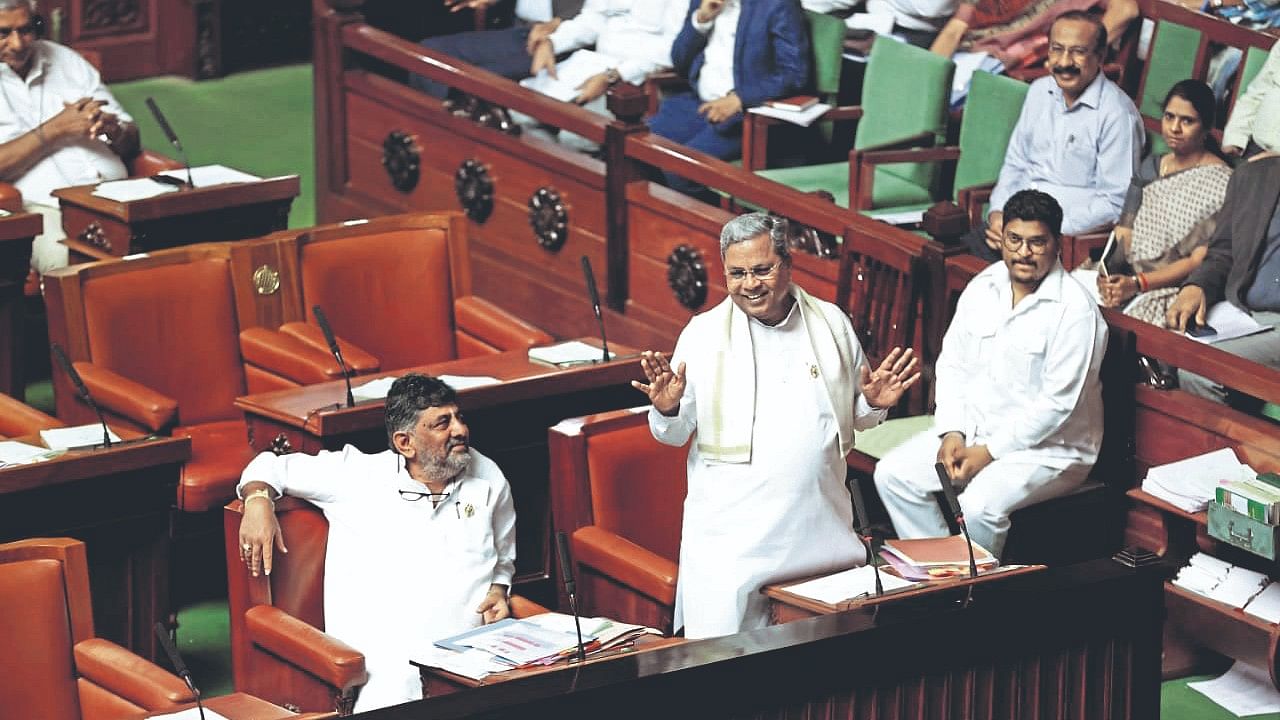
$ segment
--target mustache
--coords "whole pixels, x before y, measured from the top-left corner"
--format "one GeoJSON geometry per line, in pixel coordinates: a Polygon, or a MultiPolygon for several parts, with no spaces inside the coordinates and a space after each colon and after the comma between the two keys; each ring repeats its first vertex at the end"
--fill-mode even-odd
{"type": "Polygon", "coordinates": [[[1077,76],[1081,73],[1080,69],[1074,66],[1056,66],[1051,69],[1054,74],[1077,76]]]}
{"type": "Polygon", "coordinates": [[[459,446],[466,447],[468,446],[468,438],[462,437],[464,438],[451,438],[446,445],[446,451],[452,450],[454,448],[459,446]]]}

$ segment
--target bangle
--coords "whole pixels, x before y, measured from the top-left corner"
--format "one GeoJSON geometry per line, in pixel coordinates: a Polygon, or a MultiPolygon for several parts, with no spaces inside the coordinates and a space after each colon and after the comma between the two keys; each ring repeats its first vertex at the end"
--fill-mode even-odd
{"type": "Polygon", "coordinates": [[[1139,273],[1135,278],[1139,288],[1143,292],[1147,292],[1149,289],[1149,283],[1144,273],[1139,273]]]}
{"type": "Polygon", "coordinates": [[[271,491],[267,489],[259,489],[249,493],[244,497],[242,502],[246,507],[250,500],[261,497],[267,499],[271,504],[274,510],[274,499],[272,498],[271,491]]]}

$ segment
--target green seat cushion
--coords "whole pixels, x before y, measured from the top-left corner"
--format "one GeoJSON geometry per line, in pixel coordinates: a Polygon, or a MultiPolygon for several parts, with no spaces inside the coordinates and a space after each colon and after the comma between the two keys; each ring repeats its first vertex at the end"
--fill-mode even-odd
{"type": "MultiPolygon", "coordinates": [[[[803,192],[825,190],[833,194],[836,204],[844,208],[849,206],[848,163],[828,163],[819,165],[764,170],[757,173],[763,177],[803,192]]],[[[885,169],[895,165],[876,168],[873,192],[873,207],[878,211],[887,212],[904,209],[900,206],[930,204],[932,199],[927,187],[921,187],[891,173],[885,169]]]]}
{"type": "Polygon", "coordinates": [[[855,449],[878,460],[909,438],[926,430],[933,425],[933,415],[922,415],[891,419],[870,430],[855,430],[855,449]]]}
{"type": "Polygon", "coordinates": [[[1280,421],[1280,404],[1272,403],[1269,402],[1264,404],[1261,410],[1262,415],[1276,421],[1280,421]]]}

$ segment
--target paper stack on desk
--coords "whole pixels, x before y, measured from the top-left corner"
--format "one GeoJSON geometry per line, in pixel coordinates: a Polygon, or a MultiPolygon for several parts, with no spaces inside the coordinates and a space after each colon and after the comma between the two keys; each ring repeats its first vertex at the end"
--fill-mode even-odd
{"type": "MultiPolygon", "coordinates": [[[[1203,553],[1198,553],[1189,559],[1188,563],[1171,582],[1176,586],[1236,608],[1245,608],[1253,604],[1266,589],[1272,586],[1267,575],[1231,564],[1203,553]]],[[[1255,614],[1268,614],[1273,612],[1270,605],[1275,598],[1274,590],[1255,610],[1255,614]]]]}
{"type": "MultiPolygon", "coordinates": [[[[796,595],[832,605],[837,605],[845,601],[873,596],[875,592],[875,570],[869,564],[782,588],[796,595]]],[[[901,578],[893,574],[881,571],[882,586],[885,592],[913,586],[919,584],[901,578]]]]}
{"type": "MultiPolygon", "coordinates": [[[[940,538],[896,539],[886,541],[881,555],[903,577],[909,580],[925,580],[967,576],[969,572],[969,555],[962,535],[940,538]]],[[[999,567],[999,561],[987,550],[976,543],[972,543],[976,567],[979,573],[999,567]]]]}
{"type": "Polygon", "coordinates": [[[1257,472],[1240,462],[1231,448],[1223,448],[1171,463],[1150,467],[1142,484],[1142,490],[1188,513],[1200,512],[1205,510],[1209,501],[1213,500],[1217,486],[1223,481],[1246,480],[1256,478],[1257,472]]]}

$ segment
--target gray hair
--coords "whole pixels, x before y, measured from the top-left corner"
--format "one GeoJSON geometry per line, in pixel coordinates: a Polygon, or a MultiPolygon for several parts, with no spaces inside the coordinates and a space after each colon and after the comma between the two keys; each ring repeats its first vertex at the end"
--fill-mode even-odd
{"type": "Polygon", "coordinates": [[[37,4],[36,0],[0,0],[0,11],[9,11],[23,9],[34,15],[37,11],[37,4]]]}
{"type": "Polygon", "coordinates": [[[789,262],[790,256],[787,239],[787,227],[788,223],[787,219],[760,212],[739,215],[726,223],[722,230],[720,238],[720,254],[723,262],[728,248],[732,245],[750,241],[762,235],[769,236],[775,252],[784,262],[789,262]]]}

